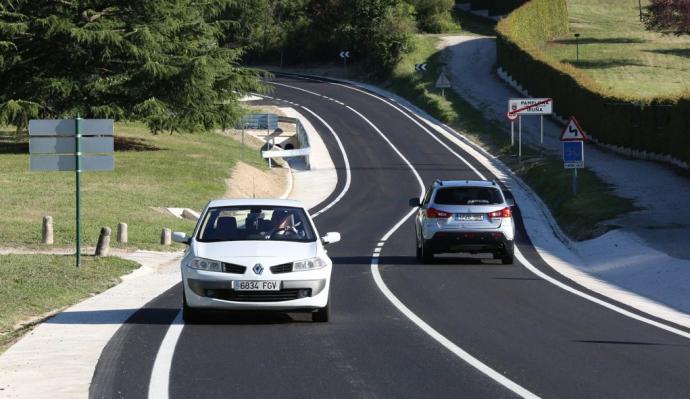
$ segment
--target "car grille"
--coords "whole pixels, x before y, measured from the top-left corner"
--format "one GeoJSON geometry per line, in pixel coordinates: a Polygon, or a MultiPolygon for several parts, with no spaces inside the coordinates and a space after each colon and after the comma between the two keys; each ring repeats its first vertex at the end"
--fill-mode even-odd
{"type": "Polygon", "coordinates": [[[242,274],[246,271],[246,267],[245,266],[235,265],[236,264],[223,263],[224,271],[225,272],[227,273],[242,274]]]}
{"type": "Polygon", "coordinates": [[[218,299],[240,302],[275,302],[299,299],[311,296],[311,289],[283,289],[278,291],[246,291],[224,290],[206,290],[206,296],[218,299]]]}
{"type": "Polygon", "coordinates": [[[291,263],[285,263],[287,264],[282,264],[270,267],[271,272],[274,274],[287,273],[292,271],[293,264],[291,263]]]}

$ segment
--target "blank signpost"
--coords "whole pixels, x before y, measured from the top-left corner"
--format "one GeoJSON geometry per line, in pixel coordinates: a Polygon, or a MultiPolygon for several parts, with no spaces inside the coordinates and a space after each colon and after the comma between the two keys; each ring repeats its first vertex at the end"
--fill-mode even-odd
{"type": "Polygon", "coordinates": [[[29,120],[30,148],[30,171],[75,171],[75,194],[76,266],[80,267],[81,251],[80,206],[80,176],[82,171],[112,171],[114,167],[113,154],[114,150],[113,127],[113,120],[107,119],[83,119],[79,117],[69,120],[29,120]]]}

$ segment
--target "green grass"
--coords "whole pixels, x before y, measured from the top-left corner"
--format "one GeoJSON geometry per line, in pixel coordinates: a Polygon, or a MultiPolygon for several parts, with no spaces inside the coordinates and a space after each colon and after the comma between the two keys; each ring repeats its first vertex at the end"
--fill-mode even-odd
{"type": "MultiPolygon", "coordinates": [[[[120,246],[114,236],[118,222],[129,223],[129,247],[147,249],[165,249],[159,244],[161,228],[165,227],[190,232],[195,222],[179,219],[152,209],[156,207],[187,207],[200,210],[208,200],[222,195],[226,190],[224,179],[228,178],[236,159],[240,159],[241,145],[233,140],[214,133],[151,135],[143,125],[134,123],[117,123],[115,129],[116,141],[115,168],[114,172],[86,172],[82,174],[82,245],[95,246],[101,226],[110,226],[113,230],[112,247],[120,246]]],[[[2,208],[0,215],[0,246],[44,247],[40,244],[42,216],[50,214],[54,219],[55,247],[73,246],[75,234],[75,178],[72,172],[29,172],[27,137],[14,138],[14,131],[10,128],[0,132],[0,201],[2,208]]],[[[257,151],[245,149],[245,160],[258,167],[266,168],[257,151]]]]}
{"type": "Polygon", "coordinates": [[[444,64],[441,54],[435,48],[436,38],[427,36],[418,36],[416,49],[405,58],[394,71],[390,79],[382,85],[386,88],[406,98],[435,117],[443,121],[481,145],[499,158],[529,184],[548,206],[562,229],[572,238],[576,240],[588,239],[599,235],[613,227],[606,222],[623,213],[633,210],[632,201],[615,196],[611,187],[586,169],[580,171],[578,179],[578,196],[571,196],[571,171],[564,170],[562,162],[559,158],[545,155],[538,149],[523,146],[523,159],[519,160],[516,155],[516,149],[511,147],[509,136],[502,127],[486,119],[481,113],[453,91],[445,90],[445,99],[433,85],[444,64]],[[428,62],[428,73],[414,73],[413,64],[423,62],[428,62]]]}
{"type": "MultiPolygon", "coordinates": [[[[569,25],[570,33],[545,44],[543,49],[548,56],[556,60],[572,65],[588,76],[606,92],[617,96],[647,99],[655,97],[677,97],[687,93],[690,83],[690,36],[682,36],[664,35],[646,30],[639,19],[638,0],[568,0],[569,25]],[[573,33],[580,33],[580,52],[579,63],[576,59],[576,43],[573,33]]],[[[649,1],[642,1],[643,8],[649,1]]]]}
{"type": "Polygon", "coordinates": [[[81,268],[77,269],[74,265],[74,256],[46,255],[1,255],[0,260],[0,354],[16,339],[31,328],[33,323],[20,326],[17,325],[37,318],[49,312],[75,303],[89,296],[103,291],[119,282],[119,277],[130,272],[138,267],[137,263],[112,257],[98,258],[88,256],[83,258],[81,268]]]}

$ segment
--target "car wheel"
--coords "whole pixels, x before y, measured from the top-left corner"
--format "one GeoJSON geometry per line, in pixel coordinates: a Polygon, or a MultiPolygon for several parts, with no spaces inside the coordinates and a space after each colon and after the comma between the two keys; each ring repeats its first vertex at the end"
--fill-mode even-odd
{"type": "Polygon", "coordinates": [[[419,261],[423,260],[422,259],[422,249],[420,245],[419,240],[420,239],[416,238],[416,259],[419,261]]]}
{"type": "Polygon", "coordinates": [[[505,252],[502,257],[501,260],[502,260],[502,264],[506,265],[513,264],[514,260],[514,255],[513,250],[508,251],[510,252],[505,252]]]}
{"type": "Polygon", "coordinates": [[[421,259],[424,264],[426,264],[433,263],[434,259],[434,255],[428,244],[426,240],[422,240],[421,251],[421,259]]]}
{"type": "Polygon", "coordinates": [[[188,306],[184,292],[184,288],[183,287],[182,315],[183,321],[187,324],[192,324],[196,323],[200,321],[200,311],[197,309],[188,306]]]}
{"type": "Polygon", "coordinates": [[[330,302],[323,308],[321,308],[316,311],[312,313],[312,321],[315,322],[327,322],[329,321],[330,313],[330,302]]]}

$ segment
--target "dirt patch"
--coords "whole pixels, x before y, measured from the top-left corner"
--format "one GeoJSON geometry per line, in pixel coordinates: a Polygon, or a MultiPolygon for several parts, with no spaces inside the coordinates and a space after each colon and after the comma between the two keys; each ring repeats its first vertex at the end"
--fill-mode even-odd
{"type": "Polygon", "coordinates": [[[226,180],[227,189],[224,196],[227,198],[278,198],[287,190],[289,168],[275,167],[267,171],[263,171],[246,163],[241,161],[237,161],[230,178],[226,180]]]}

